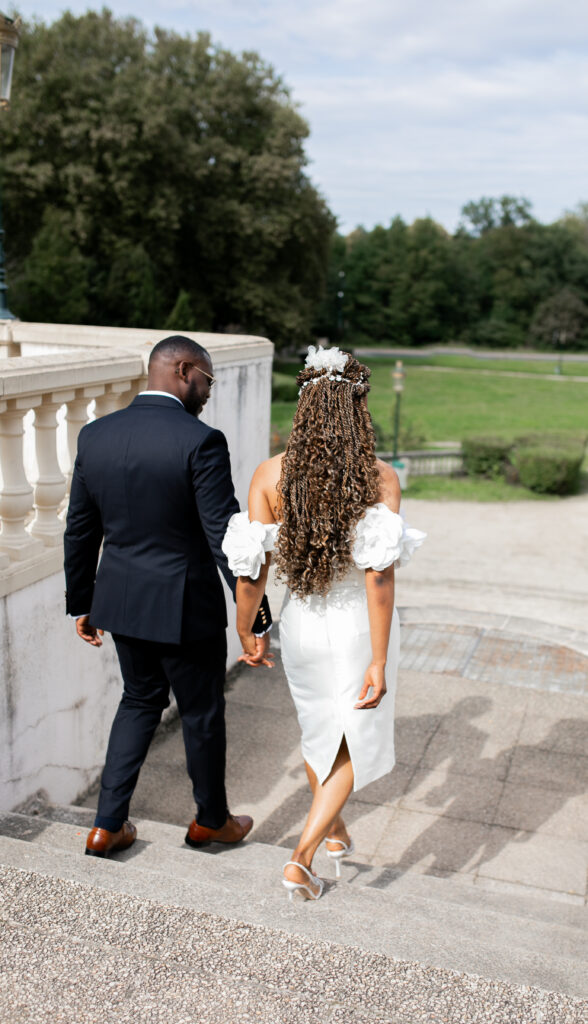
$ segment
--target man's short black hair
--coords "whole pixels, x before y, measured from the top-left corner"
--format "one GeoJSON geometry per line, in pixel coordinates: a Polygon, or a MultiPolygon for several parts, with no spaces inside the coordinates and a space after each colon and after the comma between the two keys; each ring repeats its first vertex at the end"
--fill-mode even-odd
{"type": "Polygon", "coordinates": [[[184,336],[178,335],[174,335],[166,338],[156,344],[150,354],[149,365],[160,357],[171,359],[191,359],[200,361],[205,357],[210,359],[209,354],[205,348],[196,342],[184,336]]]}

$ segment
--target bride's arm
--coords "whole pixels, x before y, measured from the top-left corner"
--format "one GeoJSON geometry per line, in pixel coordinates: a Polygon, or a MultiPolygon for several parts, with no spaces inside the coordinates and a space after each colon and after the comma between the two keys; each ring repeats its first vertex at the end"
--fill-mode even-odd
{"type": "Polygon", "coordinates": [[[386,692],[385,670],[391,625],[394,608],[394,566],[392,565],[382,571],[367,569],[365,575],[365,582],[367,598],[372,652],[372,660],[366,672],[362,689],[355,708],[368,709],[377,707],[386,692]],[[368,698],[368,693],[371,688],[373,692],[368,698]]]}
{"type": "Polygon", "coordinates": [[[243,648],[243,653],[252,656],[256,653],[255,637],[252,631],[253,624],[262,598],[265,590],[271,557],[269,552],[266,556],[266,564],[262,565],[257,580],[253,580],[249,577],[239,577],[237,581],[237,617],[236,621],[237,629],[243,648]]]}
{"type": "MultiPolygon", "coordinates": [[[[252,632],[253,624],[262,598],[265,591],[271,558],[271,552],[266,552],[265,563],[261,565],[258,578],[254,580],[249,577],[240,576],[237,581],[236,599],[237,603],[237,629],[243,648],[243,659],[254,656],[257,652],[256,639],[252,632]]],[[[269,465],[273,460],[269,460],[260,465],[255,472],[251,482],[248,501],[249,520],[272,525],[275,521],[267,494],[268,479],[272,472],[269,465]]],[[[269,646],[269,633],[263,638],[269,646]]]]}
{"type": "MultiPolygon", "coordinates": [[[[367,569],[365,575],[372,653],[372,661],[366,672],[356,708],[368,709],[377,707],[386,692],[385,670],[394,605],[394,564],[381,571],[367,569]],[[371,688],[372,694],[368,697],[371,688]]],[[[378,459],[379,481],[379,501],[383,503],[393,512],[397,513],[400,506],[401,493],[397,475],[394,468],[378,459]]]]}

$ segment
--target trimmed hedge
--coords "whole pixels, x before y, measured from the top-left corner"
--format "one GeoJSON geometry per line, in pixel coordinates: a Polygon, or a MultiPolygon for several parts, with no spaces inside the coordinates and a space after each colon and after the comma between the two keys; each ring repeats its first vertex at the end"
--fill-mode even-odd
{"type": "Polygon", "coordinates": [[[566,447],[562,445],[540,445],[524,444],[516,447],[513,456],[513,463],[517,471],[519,480],[522,485],[538,493],[571,494],[578,489],[584,454],[584,446],[571,444],[566,447]]]}
{"type": "Polygon", "coordinates": [[[464,468],[468,475],[494,478],[503,474],[512,446],[512,442],[501,438],[495,438],[484,436],[476,436],[462,440],[462,452],[464,468]]]}
{"type": "Polygon", "coordinates": [[[298,400],[298,386],[294,377],[284,374],[275,371],[272,375],[272,401],[284,401],[286,402],[298,400]]]}
{"type": "Polygon", "coordinates": [[[520,483],[525,487],[538,493],[569,494],[578,490],[587,437],[558,432],[542,433],[536,432],[508,441],[504,439],[484,436],[471,437],[461,442],[464,468],[469,476],[496,478],[503,475],[509,483],[520,483]]]}

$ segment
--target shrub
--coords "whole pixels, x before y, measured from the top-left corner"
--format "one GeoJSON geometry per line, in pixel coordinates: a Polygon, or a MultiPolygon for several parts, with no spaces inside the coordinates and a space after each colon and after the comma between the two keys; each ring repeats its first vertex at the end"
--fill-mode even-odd
{"type": "Polygon", "coordinates": [[[272,373],[272,401],[298,401],[298,386],[294,377],[277,372],[272,373]]]}
{"type": "Polygon", "coordinates": [[[504,439],[484,436],[476,436],[462,440],[462,450],[464,469],[468,475],[495,478],[502,475],[512,447],[512,442],[504,439]]]}
{"type": "Polygon", "coordinates": [[[516,324],[505,321],[496,316],[486,320],[479,321],[472,330],[472,343],[484,348],[523,348],[525,341],[525,332],[516,324]]]}
{"type": "Polygon", "coordinates": [[[587,435],[581,432],[536,431],[523,435],[518,435],[515,439],[514,444],[517,449],[525,447],[544,447],[552,449],[557,449],[562,448],[567,450],[570,448],[578,448],[583,450],[588,439],[587,435]]]}
{"type": "Polygon", "coordinates": [[[520,483],[531,490],[539,493],[572,494],[578,489],[582,464],[584,456],[584,446],[570,442],[566,448],[562,445],[543,445],[523,444],[515,449],[513,459],[520,483]]]}

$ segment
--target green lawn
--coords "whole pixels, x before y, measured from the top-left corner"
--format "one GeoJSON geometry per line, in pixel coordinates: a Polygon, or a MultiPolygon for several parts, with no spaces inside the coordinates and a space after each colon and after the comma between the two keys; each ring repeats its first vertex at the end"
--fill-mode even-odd
{"type": "MultiPolygon", "coordinates": [[[[409,418],[421,431],[427,441],[459,441],[467,436],[482,433],[511,437],[528,431],[551,430],[588,433],[588,383],[568,382],[534,379],[476,374],[473,369],[464,369],[448,374],[432,372],[419,365],[406,365],[406,376],[401,408],[401,418],[409,418]]],[[[392,360],[387,359],[370,359],[372,390],[369,397],[369,406],[373,417],[385,432],[391,432],[394,395],[391,385],[392,360]]],[[[285,436],[290,432],[295,402],[275,402],[272,407],[272,424],[274,430],[285,436]]],[[[279,364],[279,371],[295,376],[298,366],[291,364],[279,364]]]]}
{"type": "Polygon", "coordinates": [[[468,477],[424,476],[409,478],[408,485],[404,492],[405,497],[435,500],[463,500],[479,502],[535,500],[561,500],[558,496],[539,494],[521,486],[512,486],[503,479],[480,479],[468,477]]]}
{"type": "MultiPolygon", "coordinates": [[[[487,370],[499,372],[519,372],[548,375],[558,373],[558,357],[554,354],[552,359],[546,360],[486,359],[463,355],[429,355],[421,357],[414,355],[403,357],[404,364],[419,366],[427,365],[452,368],[456,369],[487,370]]],[[[561,369],[563,376],[588,376],[588,356],[585,361],[572,363],[562,362],[561,369]]]]}

